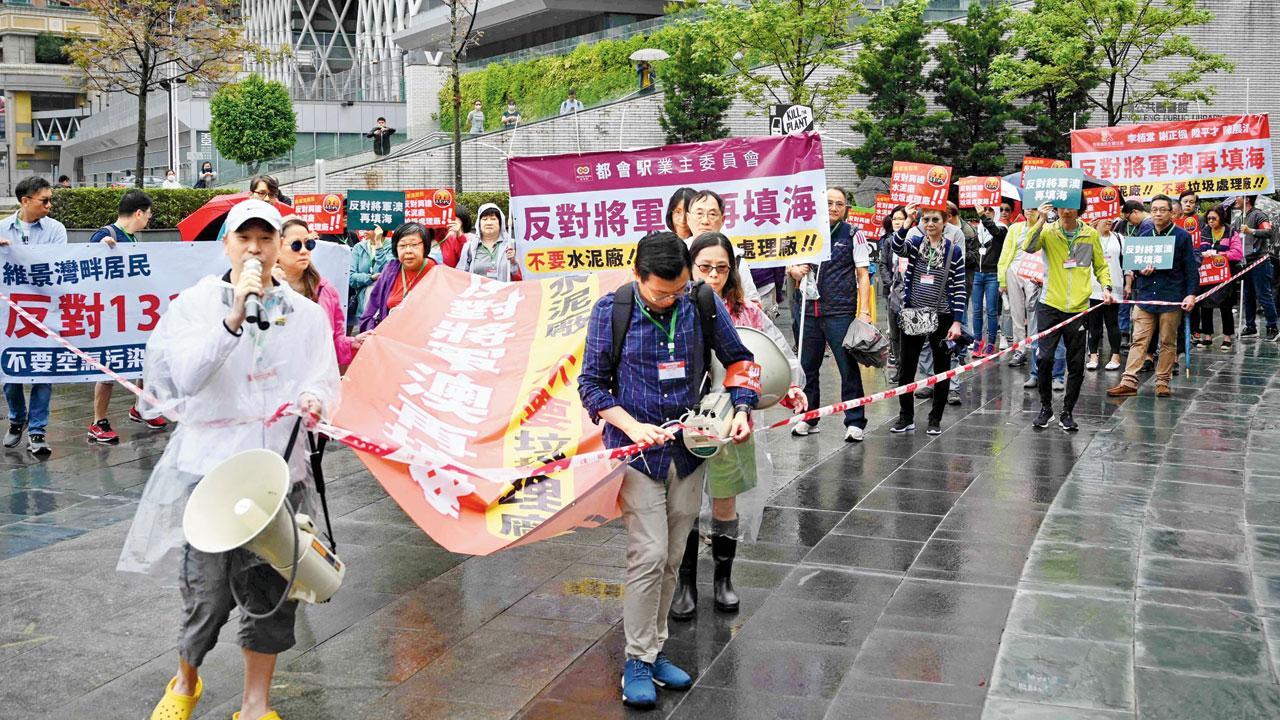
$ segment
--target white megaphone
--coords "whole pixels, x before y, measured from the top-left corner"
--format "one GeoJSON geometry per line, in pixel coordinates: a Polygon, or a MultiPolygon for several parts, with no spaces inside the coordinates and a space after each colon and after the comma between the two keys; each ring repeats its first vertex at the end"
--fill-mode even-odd
{"type": "MultiPolygon", "coordinates": [[[[728,392],[721,390],[726,376],[726,368],[713,357],[711,365],[711,387],[717,389],[703,398],[697,409],[686,414],[682,422],[695,430],[683,432],[684,443],[691,453],[703,458],[713,457],[724,444],[735,412],[728,392]]],[[[771,407],[785,397],[791,383],[791,368],[787,356],[774,340],[765,333],[750,327],[737,327],[739,338],[753,354],[754,360],[761,368],[761,388],[757,410],[771,407]]]]}
{"type": "Polygon", "coordinates": [[[289,468],[284,458],[272,450],[256,449],[239,453],[222,462],[204,477],[193,490],[184,511],[183,528],[188,544],[203,552],[216,554],[242,547],[260,556],[287,580],[293,580],[286,592],[290,599],[314,603],[328,601],[342,584],[346,565],[317,539],[312,520],[303,513],[291,518],[286,502],[291,483],[289,468]]]}

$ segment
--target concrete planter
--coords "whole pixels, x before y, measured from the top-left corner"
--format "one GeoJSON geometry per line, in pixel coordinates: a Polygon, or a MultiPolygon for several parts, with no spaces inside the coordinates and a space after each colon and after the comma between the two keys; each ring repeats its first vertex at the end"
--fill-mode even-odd
{"type": "MultiPolygon", "coordinates": [[[[136,236],[140,242],[154,242],[181,241],[178,229],[148,229],[140,232],[136,236]]],[[[69,243],[87,243],[93,235],[97,232],[98,228],[89,229],[67,228],[68,239],[69,243]]]]}

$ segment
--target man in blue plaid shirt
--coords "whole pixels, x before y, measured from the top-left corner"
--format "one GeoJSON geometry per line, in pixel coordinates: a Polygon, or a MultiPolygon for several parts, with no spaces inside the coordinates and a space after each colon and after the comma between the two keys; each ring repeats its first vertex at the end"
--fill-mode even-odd
{"type": "MultiPolygon", "coordinates": [[[[721,300],[715,298],[714,338],[704,338],[697,304],[688,294],[692,260],[683,241],[672,232],[648,234],[637,244],[630,323],[618,358],[613,357],[613,311],[616,292],[603,297],[594,308],[589,322],[583,370],[578,382],[582,402],[594,420],[605,420],[604,442],[610,448],[645,442],[657,444],[633,459],[627,467],[619,497],[628,534],[624,616],[627,658],[622,680],[624,704],[646,709],[656,706],[656,686],[683,691],[692,685],[692,677],[669,661],[662,650],[667,638],[667,617],[686,540],[700,510],[703,481],[702,460],[689,452],[664,425],[696,406],[707,384],[695,368],[701,368],[705,341],[733,377],[735,364],[754,362],[751,352],[742,343],[721,300]]],[[[729,439],[739,443],[750,436],[750,411],[758,402],[758,393],[745,387],[729,387],[735,411],[729,439]]]]}

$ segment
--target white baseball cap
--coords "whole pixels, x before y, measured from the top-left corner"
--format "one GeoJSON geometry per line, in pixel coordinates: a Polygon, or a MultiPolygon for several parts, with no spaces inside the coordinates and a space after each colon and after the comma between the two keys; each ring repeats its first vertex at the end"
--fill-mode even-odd
{"type": "Polygon", "coordinates": [[[235,232],[251,219],[259,219],[265,221],[277,232],[281,229],[283,220],[279,211],[270,203],[256,199],[247,199],[234,205],[229,212],[225,221],[225,229],[227,233],[235,232]]]}

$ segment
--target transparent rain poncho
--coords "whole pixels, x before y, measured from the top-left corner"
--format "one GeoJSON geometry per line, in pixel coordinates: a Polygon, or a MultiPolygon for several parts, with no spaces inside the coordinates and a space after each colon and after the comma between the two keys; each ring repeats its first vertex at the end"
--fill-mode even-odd
{"type": "MultiPolygon", "coordinates": [[[[175,298],[149,338],[144,366],[145,395],[138,406],[145,417],[164,415],[178,423],[144,490],[116,569],[174,578],[183,542],[182,516],[193,485],[223,460],[246,449],[266,448],[284,454],[296,419],[289,415],[268,427],[265,423],[284,403],[295,403],[304,392],[316,396],[328,412],[336,405],[339,379],[331,328],[323,310],[282,283],[267,290],[262,303],[271,327],[263,332],[245,322],[242,337],[233,336],[222,324],[233,300],[233,286],[223,279],[210,275],[175,298]]],[[[300,432],[289,461],[293,482],[305,482],[306,500],[295,510],[313,515],[318,503],[310,472],[305,435],[300,432]]]]}
{"type": "MultiPolygon", "coordinates": [[[[754,433],[750,439],[741,444],[726,443],[720,451],[706,463],[706,490],[699,524],[704,534],[709,534],[711,518],[710,500],[716,495],[736,497],[735,504],[739,522],[739,539],[750,542],[756,539],[766,502],[778,490],[776,474],[769,451],[768,433],[754,433]]],[[[783,334],[756,303],[747,301],[732,315],[735,326],[753,328],[766,334],[786,354],[791,370],[791,385],[803,388],[805,380],[798,358],[783,334]]],[[[759,425],[761,419],[757,418],[755,424],[759,425]]]]}

